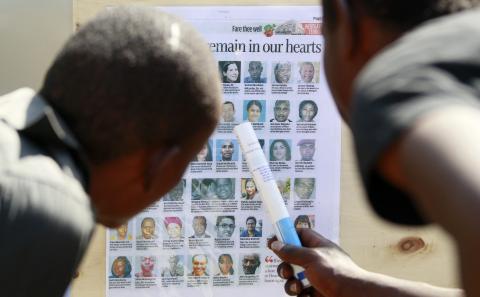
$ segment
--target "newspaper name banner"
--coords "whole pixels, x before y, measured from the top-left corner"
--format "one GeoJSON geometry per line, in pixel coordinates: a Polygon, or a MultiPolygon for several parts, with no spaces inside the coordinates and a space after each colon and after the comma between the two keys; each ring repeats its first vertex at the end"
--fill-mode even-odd
{"type": "Polygon", "coordinates": [[[238,143],[232,131],[237,124],[246,121],[251,122],[263,148],[285,203],[297,228],[312,228],[334,241],[338,241],[339,229],[340,121],[323,75],[323,46],[321,6],[259,7],[237,7],[163,7],[153,8],[179,15],[191,23],[202,33],[217,60],[219,74],[222,79],[224,99],[221,122],[187,169],[181,181],[164,197],[124,225],[107,233],[106,295],[111,297],[136,296],[229,296],[284,296],[283,281],[277,276],[276,269],[280,261],[266,246],[274,230],[249,172],[238,143]]]}

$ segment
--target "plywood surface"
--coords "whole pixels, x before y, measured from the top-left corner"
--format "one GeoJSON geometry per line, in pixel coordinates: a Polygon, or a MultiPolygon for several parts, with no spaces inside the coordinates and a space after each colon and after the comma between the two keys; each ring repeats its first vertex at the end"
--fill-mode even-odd
{"type": "MultiPolygon", "coordinates": [[[[342,146],[341,205],[340,239],[342,247],[351,255],[353,259],[363,267],[370,270],[408,279],[424,281],[443,286],[456,286],[457,282],[456,263],[453,246],[449,238],[441,231],[433,227],[417,229],[413,228],[402,228],[390,225],[377,218],[371,211],[365,200],[356,169],[352,151],[351,136],[347,127],[343,127],[342,146]]],[[[105,296],[105,228],[98,226],[89,250],[79,270],[79,275],[73,283],[72,297],[98,297],[105,296]]],[[[74,23],[80,25],[106,6],[133,3],[141,5],[226,5],[223,1],[145,1],[117,0],[113,1],[101,0],[75,0],[74,5],[74,23]]],[[[301,1],[293,3],[289,1],[269,1],[267,5],[295,5],[299,4],[314,5],[318,1],[301,1]]],[[[254,5],[265,4],[258,1],[247,1],[229,1],[228,5],[254,5]]]]}

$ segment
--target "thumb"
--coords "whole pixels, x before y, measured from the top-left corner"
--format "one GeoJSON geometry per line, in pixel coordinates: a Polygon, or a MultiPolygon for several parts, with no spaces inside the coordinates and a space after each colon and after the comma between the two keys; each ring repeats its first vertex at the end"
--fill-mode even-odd
{"type": "Polygon", "coordinates": [[[282,260],[286,262],[304,267],[308,264],[318,259],[319,255],[312,249],[304,247],[293,246],[293,245],[283,243],[280,241],[273,241],[270,246],[273,252],[282,260]]]}

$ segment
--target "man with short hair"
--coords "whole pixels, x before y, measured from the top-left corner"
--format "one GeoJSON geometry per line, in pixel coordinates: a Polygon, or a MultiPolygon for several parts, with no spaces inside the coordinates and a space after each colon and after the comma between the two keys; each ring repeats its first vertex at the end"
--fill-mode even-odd
{"type": "Polygon", "coordinates": [[[302,62],[300,66],[299,72],[300,76],[300,81],[299,79],[298,83],[302,83],[307,84],[313,83],[313,79],[315,74],[315,68],[312,62],[302,62]]]}
{"type": "Polygon", "coordinates": [[[153,217],[146,217],[142,219],[140,228],[141,234],[137,236],[138,241],[139,240],[150,240],[157,239],[158,237],[155,233],[156,223],[153,217]]]}
{"type": "Polygon", "coordinates": [[[216,186],[215,190],[217,199],[221,200],[234,199],[234,179],[230,178],[219,178],[217,179],[216,180],[216,186]]]}
{"type": "Polygon", "coordinates": [[[217,238],[231,238],[232,235],[235,229],[235,217],[233,216],[218,216],[216,221],[216,225],[215,227],[217,234],[217,238]]]}
{"type": "Polygon", "coordinates": [[[303,139],[298,142],[298,145],[301,159],[299,160],[304,161],[313,161],[313,159],[315,152],[315,139],[303,139]]]}
{"type": "Polygon", "coordinates": [[[313,196],[315,189],[315,178],[295,178],[294,183],[294,191],[298,199],[305,200],[310,199],[314,199],[315,197],[313,196]]]}
{"type": "Polygon", "coordinates": [[[194,216],[192,224],[192,227],[195,233],[191,236],[188,238],[210,238],[211,236],[206,231],[207,225],[207,221],[205,216],[194,216]]]}
{"type": "Polygon", "coordinates": [[[221,141],[220,152],[220,160],[218,161],[233,161],[234,157],[235,150],[235,146],[233,141],[229,139],[228,139],[221,141]]]}
{"type": "Polygon", "coordinates": [[[247,254],[243,256],[242,263],[243,273],[246,275],[252,275],[260,273],[257,271],[260,266],[260,259],[259,254],[255,253],[252,254],[247,254]]]}
{"type": "MultiPolygon", "coordinates": [[[[314,290],[307,293],[311,296],[358,296],[360,291],[365,296],[396,296],[401,297],[442,296],[480,296],[480,263],[478,227],[480,223],[480,111],[480,28],[480,8],[468,9],[479,5],[479,0],[435,0],[411,2],[394,0],[323,0],[325,46],[324,59],[326,77],[340,113],[352,129],[360,171],[370,202],[380,216],[397,223],[415,225],[435,222],[451,235],[457,244],[462,282],[464,290],[439,288],[421,283],[396,279],[361,269],[338,247],[313,231],[304,228],[299,233],[305,248],[297,248],[276,241],[271,244],[272,249],[284,260],[304,267],[314,290]]],[[[290,295],[303,294],[301,282],[290,279],[285,287],[290,295]]],[[[282,264],[278,271],[283,278],[291,278],[291,267],[282,264]]]]}
{"type": "Polygon", "coordinates": [[[251,76],[245,77],[244,82],[245,83],[266,83],[266,77],[262,77],[263,67],[261,62],[259,61],[251,61],[249,62],[248,71],[250,75],[251,76]]]}
{"type": "Polygon", "coordinates": [[[262,233],[256,230],[256,226],[257,222],[256,218],[252,216],[251,216],[246,219],[246,228],[241,232],[240,237],[261,237],[262,235],[262,233]]]}
{"type": "Polygon", "coordinates": [[[271,122],[293,122],[289,119],[290,109],[290,104],[289,100],[277,100],[275,101],[274,110],[274,118],[269,121],[271,122]]]}
{"type": "Polygon", "coordinates": [[[230,101],[225,101],[222,106],[222,121],[225,122],[235,122],[235,110],[234,103],[230,101]]]}
{"type": "Polygon", "coordinates": [[[148,8],[110,8],[81,27],[66,43],[47,72],[43,85],[38,93],[26,88],[15,91],[0,98],[0,219],[0,238],[9,240],[0,240],[1,290],[3,296],[62,296],[71,280],[86,250],[96,223],[111,227],[117,227],[167,193],[180,179],[185,169],[213,131],[220,115],[221,103],[221,89],[216,65],[206,43],[192,27],[175,17],[148,8]],[[40,273],[25,273],[24,267],[45,267],[45,262],[49,268],[40,273]],[[23,265],[18,265],[18,259],[23,259],[23,265]]]}
{"type": "Polygon", "coordinates": [[[208,258],[206,254],[197,254],[192,256],[192,270],[189,276],[200,277],[208,276],[208,258]]]}

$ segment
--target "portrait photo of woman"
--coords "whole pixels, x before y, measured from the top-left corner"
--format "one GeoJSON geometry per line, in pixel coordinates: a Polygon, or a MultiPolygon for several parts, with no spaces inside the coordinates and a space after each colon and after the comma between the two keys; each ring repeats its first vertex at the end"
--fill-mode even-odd
{"type": "Polygon", "coordinates": [[[222,81],[224,83],[240,83],[240,68],[241,63],[238,61],[221,61],[220,60],[219,65],[221,69],[222,81]]]}
{"type": "Polygon", "coordinates": [[[279,139],[271,141],[270,148],[270,161],[290,161],[291,159],[291,151],[290,146],[287,140],[283,139],[279,139]]]}
{"type": "Polygon", "coordinates": [[[216,274],[216,276],[229,276],[234,274],[233,264],[233,260],[231,255],[229,254],[220,254],[218,258],[218,263],[219,273],[216,274]]]}
{"type": "Polygon", "coordinates": [[[257,122],[264,122],[265,120],[264,108],[265,104],[265,100],[250,100],[248,101],[244,101],[244,120],[247,120],[254,123],[257,122]]]}
{"type": "Polygon", "coordinates": [[[255,183],[252,178],[248,178],[246,179],[242,179],[242,198],[248,200],[258,200],[260,199],[259,195],[258,190],[255,183]]]}
{"type": "Polygon", "coordinates": [[[110,278],[130,278],[131,276],[132,267],[130,262],[128,258],[124,256],[120,256],[115,258],[111,266],[111,273],[110,278]]]}
{"type": "Polygon", "coordinates": [[[207,141],[202,148],[196,155],[193,160],[195,162],[203,162],[212,161],[213,159],[212,148],[211,144],[211,140],[207,141]]]}

